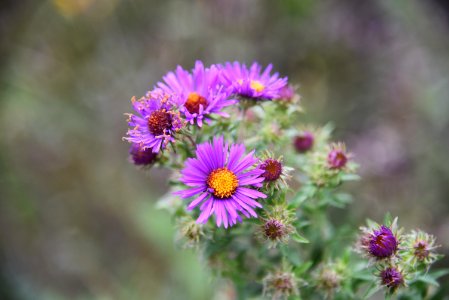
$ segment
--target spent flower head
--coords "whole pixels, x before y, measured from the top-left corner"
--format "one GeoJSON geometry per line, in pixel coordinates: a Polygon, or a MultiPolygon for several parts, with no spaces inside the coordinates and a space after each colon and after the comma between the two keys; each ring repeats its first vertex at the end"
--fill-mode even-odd
{"type": "Polygon", "coordinates": [[[257,231],[257,236],[263,241],[267,242],[268,248],[272,248],[276,247],[280,243],[286,243],[289,241],[290,235],[296,231],[292,223],[295,219],[293,212],[283,205],[278,204],[269,208],[261,219],[262,222],[257,231]]]}
{"type": "Polygon", "coordinates": [[[181,218],[178,222],[178,231],[177,240],[183,243],[183,247],[190,248],[198,246],[200,239],[204,234],[201,224],[196,223],[194,219],[193,220],[190,216],[186,216],[181,218]]]}
{"type": "Polygon", "coordinates": [[[270,297],[274,300],[282,299],[286,299],[290,296],[299,294],[298,284],[298,280],[294,273],[286,271],[279,270],[268,274],[263,280],[263,294],[270,297]]]}
{"type": "MultiPolygon", "coordinates": [[[[314,278],[316,289],[322,293],[323,293],[326,298],[332,298],[335,293],[340,289],[344,276],[341,267],[338,263],[332,262],[328,262],[320,265],[314,275],[314,278]]],[[[348,266],[343,266],[346,268],[348,266]]]]}

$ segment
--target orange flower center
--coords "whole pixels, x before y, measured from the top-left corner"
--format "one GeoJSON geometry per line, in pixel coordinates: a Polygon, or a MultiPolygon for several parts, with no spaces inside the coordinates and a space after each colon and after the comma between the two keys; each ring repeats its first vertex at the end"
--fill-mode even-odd
{"type": "Polygon", "coordinates": [[[250,84],[250,88],[257,92],[262,92],[265,88],[265,86],[259,81],[255,80],[251,80],[250,84]]]}
{"type": "Polygon", "coordinates": [[[208,105],[208,103],[207,99],[195,92],[191,92],[188,96],[188,97],[184,105],[189,112],[189,113],[193,114],[195,113],[199,113],[200,105],[202,105],[204,110],[208,105]]]}
{"type": "Polygon", "coordinates": [[[153,112],[152,113],[148,119],[148,128],[151,133],[155,136],[162,135],[166,130],[170,129],[170,128],[172,124],[172,119],[171,114],[164,109],[162,110],[157,110],[153,112]]]}
{"type": "Polygon", "coordinates": [[[207,183],[208,187],[212,189],[215,197],[223,199],[224,198],[228,198],[232,196],[236,190],[238,186],[238,180],[236,175],[225,167],[226,168],[220,168],[215,170],[210,173],[207,179],[207,183]]]}

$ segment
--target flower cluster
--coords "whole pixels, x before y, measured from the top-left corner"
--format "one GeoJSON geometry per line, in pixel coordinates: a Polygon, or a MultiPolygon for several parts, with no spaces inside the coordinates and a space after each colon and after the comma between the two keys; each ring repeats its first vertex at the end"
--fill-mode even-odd
{"type": "Polygon", "coordinates": [[[427,272],[430,266],[439,256],[433,251],[436,247],[434,237],[422,231],[412,231],[408,234],[402,234],[403,230],[398,228],[397,223],[397,217],[391,222],[387,220],[385,225],[380,225],[374,222],[369,221],[368,227],[361,227],[362,233],[358,242],[358,250],[366,256],[372,258],[372,263],[376,267],[380,285],[385,286],[390,293],[395,292],[398,288],[406,286],[407,282],[415,279],[427,272]]]}
{"type": "MultiPolygon", "coordinates": [[[[272,64],[264,67],[257,63],[248,65],[238,62],[230,62],[206,66],[198,60],[190,70],[179,66],[165,75],[140,99],[132,98],[133,113],[127,114],[129,129],[124,139],[130,142],[129,159],[134,165],[146,169],[153,166],[166,167],[174,172],[169,181],[171,189],[159,202],[159,207],[167,209],[177,226],[176,240],[181,246],[196,249],[219,278],[227,278],[233,281],[240,299],[253,298],[260,293],[278,300],[301,294],[303,299],[312,299],[316,293],[329,298],[350,299],[359,294],[359,288],[367,277],[360,268],[361,263],[352,257],[350,247],[341,242],[349,237],[346,231],[334,228],[326,216],[328,207],[344,208],[352,199],[340,189],[345,182],[357,179],[355,163],[345,144],[330,140],[332,129],[329,125],[321,127],[301,123],[303,113],[296,90],[284,77],[273,71],[272,64]]],[[[439,256],[435,254],[435,238],[421,231],[413,231],[405,236],[396,227],[396,221],[384,225],[372,224],[364,229],[358,247],[376,267],[378,282],[392,292],[405,285],[412,286],[409,276],[423,274],[439,256]]]]}

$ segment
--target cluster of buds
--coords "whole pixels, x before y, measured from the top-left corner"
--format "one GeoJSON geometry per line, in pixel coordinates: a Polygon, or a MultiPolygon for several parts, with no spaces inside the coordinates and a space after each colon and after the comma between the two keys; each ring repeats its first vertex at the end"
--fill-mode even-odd
{"type": "Polygon", "coordinates": [[[371,258],[371,262],[378,269],[376,275],[379,279],[380,285],[386,287],[389,293],[393,293],[399,288],[407,285],[408,278],[415,278],[421,273],[420,266],[424,265],[427,270],[430,266],[439,256],[432,251],[436,248],[434,237],[421,231],[412,231],[408,234],[402,234],[403,229],[398,229],[397,222],[397,217],[392,222],[388,222],[383,226],[369,220],[369,227],[361,227],[362,233],[358,242],[357,249],[367,257],[371,258]]]}

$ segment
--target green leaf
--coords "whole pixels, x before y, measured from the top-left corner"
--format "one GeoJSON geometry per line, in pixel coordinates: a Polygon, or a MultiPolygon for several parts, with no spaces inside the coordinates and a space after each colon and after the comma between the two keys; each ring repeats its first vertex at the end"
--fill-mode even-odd
{"type": "Polygon", "coordinates": [[[309,243],[309,240],[299,234],[300,233],[295,232],[292,236],[292,239],[297,242],[300,243],[309,243]]]}
{"type": "Polygon", "coordinates": [[[449,269],[441,269],[443,270],[439,270],[434,272],[429,273],[428,276],[433,277],[431,278],[437,279],[446,275],[449,274],[449,269]]]}
{"type": "Polygon", "coordinates": [[[308,261],[294,268],[294,270],[293,270],[296,276],[299,276],[306,272],[313,264],[311,261],[308,261]]]}
{"type": "Polygon", "coordinates": [[[416,278],[413,282],[418,282],[418,281],[426,283],[434,286],[439,287],[439,283],[436,280],[436,279],[431,276],[427,274],[427,275],[420,276],[416,278]]]}

